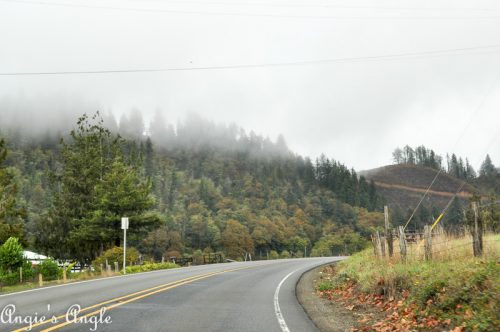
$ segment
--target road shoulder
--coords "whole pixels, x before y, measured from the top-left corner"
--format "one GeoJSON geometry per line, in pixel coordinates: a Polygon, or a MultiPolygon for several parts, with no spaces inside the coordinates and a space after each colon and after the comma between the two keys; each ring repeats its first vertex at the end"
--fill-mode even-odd
{"type": "Polygon", "coordinates": [[[339,332],[349,331],[356,326],[357,319],[354,315],[352,311],[347,310],[344,306],[333,301],[321,298],[315,289],[316,285],[322,278],[322,272],[325,266],[320,266],[304,273],[300,278],[296,286],[296,294],[299,302],[302,306],[307,314],[320,331],[339,332]]]}

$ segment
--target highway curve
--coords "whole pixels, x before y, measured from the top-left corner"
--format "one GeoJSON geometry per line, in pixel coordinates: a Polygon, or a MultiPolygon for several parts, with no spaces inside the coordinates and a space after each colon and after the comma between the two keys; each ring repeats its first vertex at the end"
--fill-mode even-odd
{"type": "Polygon", "coordinates": [[[314,267],[341,259],[331,257],[231,263],[197,266],[115,277],[56,286],[0,296],[1,313],[0,331],[27,330],[31,326],[31,331],[259,331],[274,332],[294,331],[303,332],[317,330],[298,302],[295,293],[295,286],[302,273],[314,267]]]}

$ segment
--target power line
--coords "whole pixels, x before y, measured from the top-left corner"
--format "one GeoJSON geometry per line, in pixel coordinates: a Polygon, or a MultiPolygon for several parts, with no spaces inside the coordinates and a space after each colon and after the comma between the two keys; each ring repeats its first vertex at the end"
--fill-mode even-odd
{"type": "MultiPolygon", "coordinates": [[[[447,210],[451,205],[453,201],[468,181],[464,180],[463,181],[461,185],[449,201],[448,203],[442,211],[439,217],[437,218],[432,227],[433,228],[439,223],[441,219],[445,214],[447,210]]],[[[494,136],[492,140],[487,146],[484,152],[483,151],[483,156],[488,151],[492,143],[494,143],[496,140],[500,135],[500,131],[497,133],[499,134],[494,136]]],[[[500,76],[500,74],[499,74],[494,81],[492,85],[493,86],[495,85],[494,84],[500,76]]],[[[481,106],[484,102],[484,97],[481,106]]],[[[495,202],[495,203],[499,203],[500,201],[499,202],[495,202]]],[[[485,206],[487,205],[482,205],[485,206]]]]}
{"type": "Polygon", "coordinates": [[[464,52],[500,48],[500,44],[492,44],[494,45],[439,50],[418,52],[401,53],[369,56],[350,57],[316,60],[310,60],[290,62],[274,63],[250,64],[225,65],[215,66],[183,67],[161,68],[139,69],[94,70],[86,71],[58,71],[36,72],[1,72],[0,76],[23,76],[46,75],[63,75],[86,74],[105,74],[128,73],[168,72],[179,71],[196,71],[219,70],[241,69],[264,68],[296,66],[340,63],[383,60],[391,60],[396,59],[429,56],[459,55],[472,54],[477,53],[462,53],[464,52]]]}
{"type": "MultiPolygon", "coordinates": [[[[467,124],[462,131],[455,143],[453,149],[454,150],[461,139],[471,124],[476,115],[483,106],[487,98],[491,93],[497,81],[500,77],[500,73],[498,73],[493,81],[482,97],[478,105],[469,120],[467,124]]],[[[413,217],[431,188],[443,170],[443,168],[440,168],[429,186],[422,196],[419,202],[413,211],[411,215],[403,228],[404,230],[411,221],[413,217]]],[[[433,228],[441,219],[453,200],[457,195],[466,183],[464,180],[463,183],[452,197],[438,218],[435,222],[433,228]]]]}
{"type": "Polygon", "coordinates": [[[78,8],[99,9],[132,12],[155,13],[185,14],[194,15],[226,16],[245,17],[281,18],[304,19],[313,19],[336,20],[347,20],[351,19],[356,20],[411,20],[421,20],[466,19],[500,19],[500,16],[414,16],[406,16],[402,15],[392,16],[328,16],[306,15],[267,14],[249,13],[220,12],[208,11],[200,11],[169,9],[152,9],[136,8],[120,7],[93,5],[57,3],[41,1],[17,0],[0,0],[2,2],[21,4],[40,5],[44,5],[62,7],[78,8]]]}
{"type": "Polygon", "coordinates": [[[123,1],[140,3],[149,2],[164,4],[183,4],[220,5],[263,7],[286,7],[317,8],[349,9],[363,9],[386,10],[416,10],[427,11],[431,10],[440,11],[447,11],[451,10],[460,11],[482,11],[487,12],[500,11],[500,9],[486,8],[478,8],[438,7],[408,7],[386,6],[369,6],[363,5],[357,6],[335,5],[323,3],[289,3],[291,2],[284,3],[262,2],[258,3],[254,2],[229,1],[202,1],[180,0],[121,0],[123,1]]]}
{"type": "Polygon", "coordinates": [[[413,211],[409,218],[405,224],[403,228],[404,231],[406,228],[413,218],[416,212],[420,206],[424,199],[427,195],[433,185],[439,176],[442,171],[442,168],[440,168],[438,172],[436,174],[431,183],[426,190],[422,196],[419,202],[413,211]]]}

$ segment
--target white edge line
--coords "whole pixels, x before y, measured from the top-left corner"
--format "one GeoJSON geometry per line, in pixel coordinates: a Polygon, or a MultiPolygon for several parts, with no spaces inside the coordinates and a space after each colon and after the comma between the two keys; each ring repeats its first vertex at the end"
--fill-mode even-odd
{"type": "Polygon", "coordinates": [[[164,272],[171,270],[177,270],[180,268],[173,268],[171,269],[166,269],[151,271],[135,273],[128,274],[124,275],[120,275],[108,277],[100,277],[92,279],[72,282],[69,282],[65,284],[52,285],[52,286],[37,287],[32,289],[22,291],[6,293],[7,294],[1,294],[0,297],[14,296],[15,295],[32,292],[61,287],[93,282],[104,281],[117,278],[129,277],[146,274],[164,272]]]}
{"type": "Polygon", "coordinates": [[[276,316],[281,329],[284,332],[290,332],[290,331],[283,317],[279,304],[279,292],[282,285],[290,276],[298,270],[296,270],[291,272],[282,279],[276,289],[274,295],[274,307],[276,316]]]}
{"type": "MultiPolygon", "coordinates": [[[[60,284],[51,286],[39,287],[27,290],[15,292],[12,292],[4,294],[0,294],[0,298],[4,297],[13,296],[20,294],[28,293],[32,292],[41,291],[54,288],[69,286],[85,283],[104,281],[117,278],[123,278],[143,275],[145,274],[149,274],[165,272],[170,272],[182,270],[187,269],[192,269],[197,267],[201,267],[214,266],[222,264],[229,264],[227,263],[221,263],[215,264],[192,266],[190,267],[183,266],[178,268],[164,269],[157,270],[144,272],[134,273],[127,274],[108,277],[101,277],[93,279],[80,281],[70,282],[64,284],[60,284]]],[[[242,262],[236,262],[234,263],[228,263],[231,264],[236,264],[242,262]]]]}
{"type": "MultiPolygon", "coordinates": [[[[117,278],[123,278],[143,275],[145,274],[149,274],[165,272],[176,271],[186,269],[189,267],[178,267],[180,268],[163,269],[151,271],[127,274],[108,277],[101,277],[93,279],[80,281],[70,282],[64,284],[52,285],[54,286],[39,287],[27,290],[2,294],[1,293],[0,298],[4,297],[13,296],[20,294],[28,293],[30,292],[41,291],[49,289],[86,283],[104,281],[117,278]]],[[[207,266],[205,265],[199,265],[202,266],[207,266]]]]}

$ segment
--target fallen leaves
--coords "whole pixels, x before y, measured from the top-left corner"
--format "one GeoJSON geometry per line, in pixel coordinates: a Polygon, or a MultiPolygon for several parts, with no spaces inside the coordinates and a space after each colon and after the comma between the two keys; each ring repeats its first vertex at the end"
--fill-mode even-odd
{"type": "MultiPolygon", "coordinates": [[[[353,332],[363,332],[374,331],[378,332],[401,331],[444,331],[446,326],[451,326],[451,319],[441,320],[418,309],[416,305],[409,303],[408,299],[410,295],[409,291],[405,290],[400,293],[397,297],[391,296],[387,298],[382,295],[361,293],[353,282],[350,281],[341,288],[323,291],[318,293],[323,297],[341,304],[347,310],[358,316],[358,326],[352,329],[353,332]]],[[[433,305],[434,301],[431,299],[427,301],[427,305],[433,305]]],[[[452,332],[462,332],[462,330],[455,328],[452,332]]],[[[386,281],[382,278],[378,282],[379,285],[386,281]]],[[[472,313],[466,311],[466,314],[471,315],[472,313]]]]}

